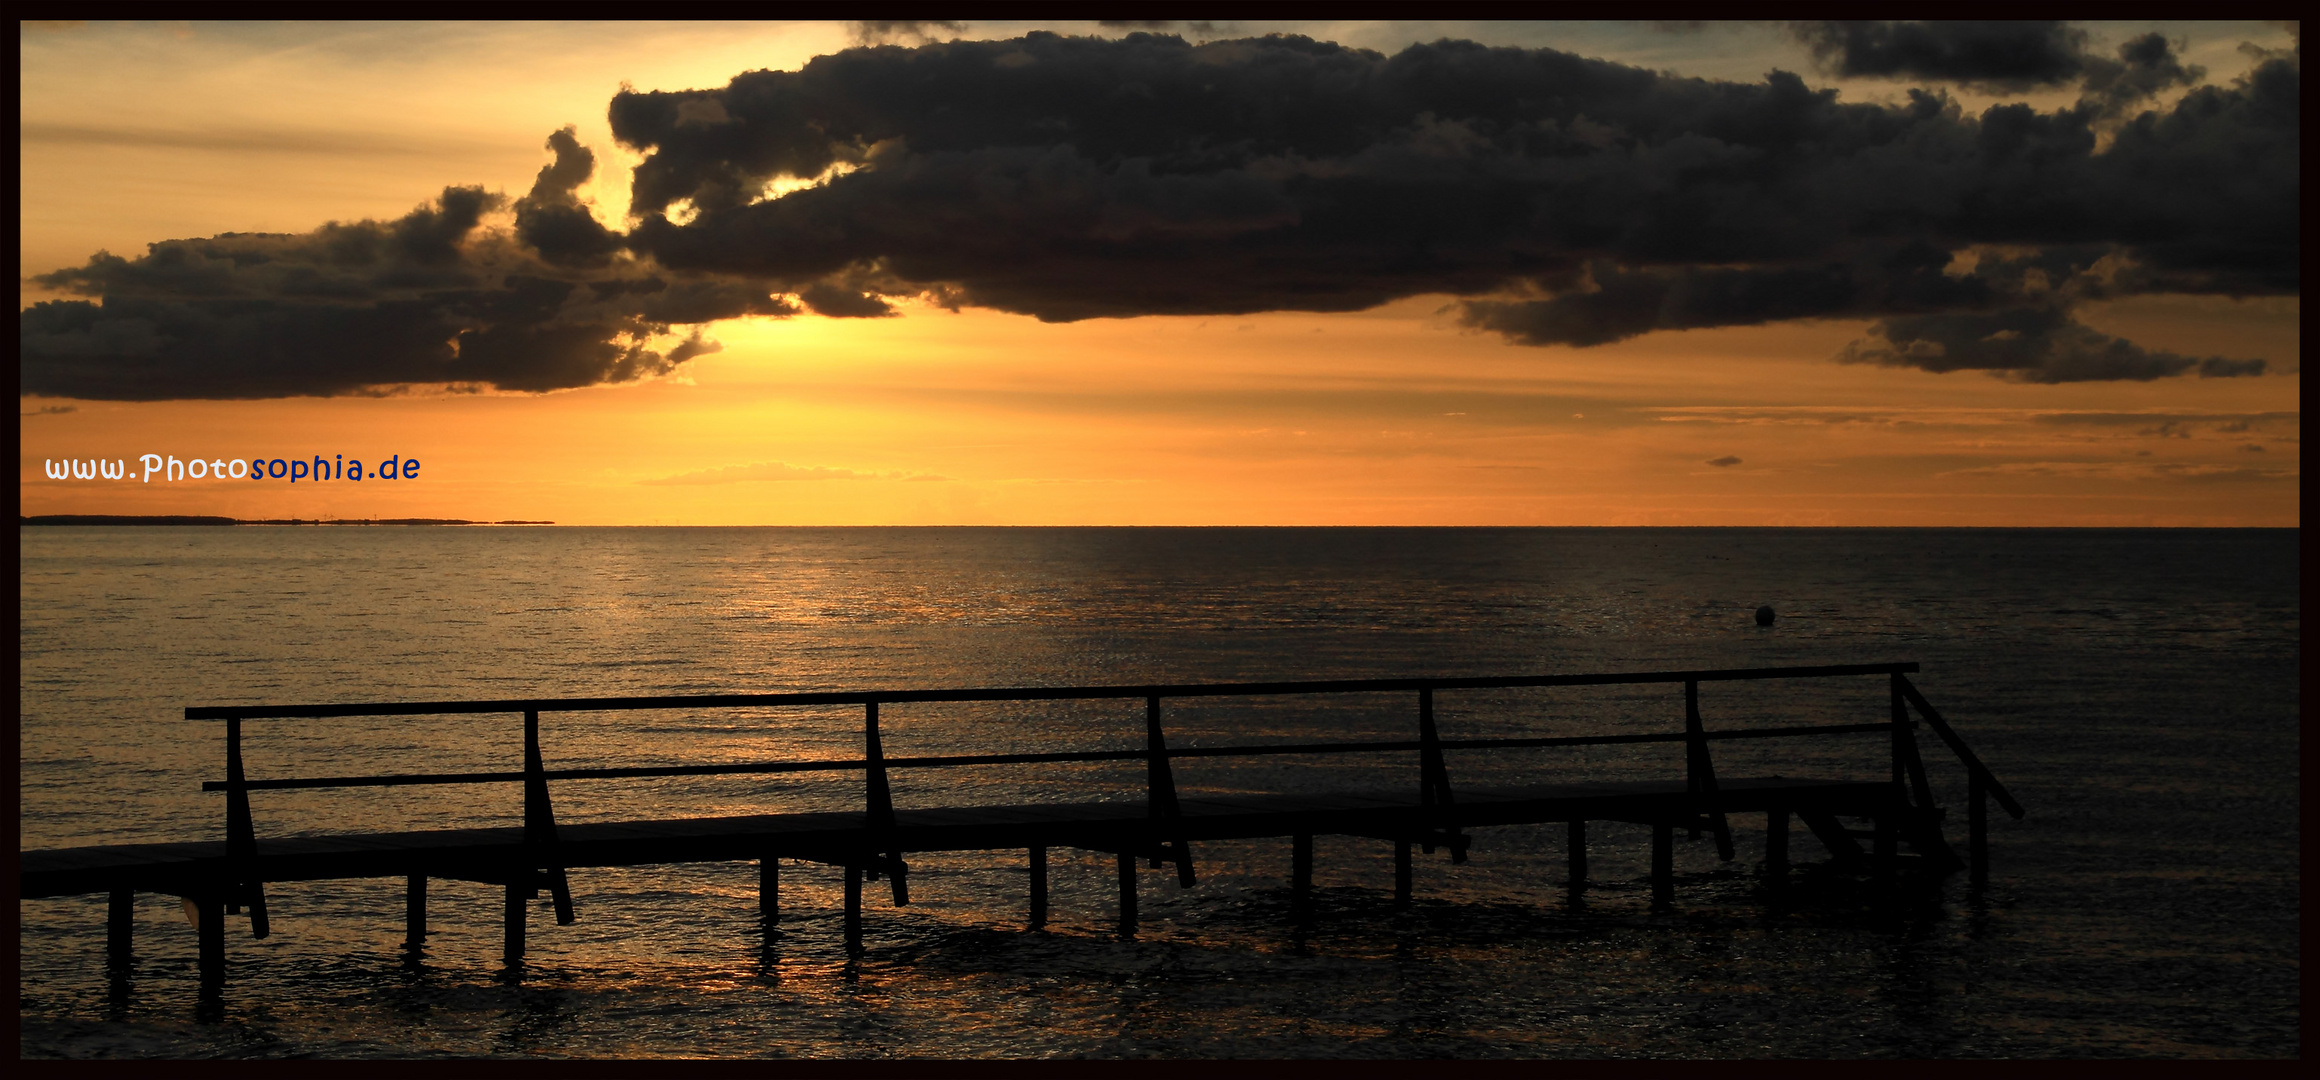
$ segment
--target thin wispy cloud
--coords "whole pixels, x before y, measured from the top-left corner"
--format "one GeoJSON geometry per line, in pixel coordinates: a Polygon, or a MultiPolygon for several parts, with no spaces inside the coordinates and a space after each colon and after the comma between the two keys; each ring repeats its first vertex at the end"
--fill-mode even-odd
{"type": "Polygon", "coordinates": [[[1977,479],[2004,477],[2064,477],[2076,480],[2097,480],[2147,482],[2169,480],[2205,483],[2292,482],[2300,479],[2300,469],[2244,467],[2206,463],[2151,461],[2019,461],[1945,471],[1935,475],[1944,478],[1977,479]]]}
{"type": "Polygon", "coordinates": [[[734,465],[638,481],[646,485],[702,485],[765,482],[836,481],[879,481],[934,482],[947,481],[953,478],[933,474],[902,471],[877,472],[822,466],[803,466],[776,461],[734,465]]]}
{"type": "Polygon", "coordinates": [[[2060,411],[2044,409],[1989,407],[1865,407],[1857,405],[1819,406],[1748,406],[1660,406],[1647,410],[1660,423],[1771,427],[1877,426],[1882,427],[2015,427],[2026,424],[2047,428],[2083,428],[2123,437],[2193,438],[2202,435],[2235,435],[2255,431],[2300,432],[2300,411],[2278,411],[2257,413],[2060,411]]]}

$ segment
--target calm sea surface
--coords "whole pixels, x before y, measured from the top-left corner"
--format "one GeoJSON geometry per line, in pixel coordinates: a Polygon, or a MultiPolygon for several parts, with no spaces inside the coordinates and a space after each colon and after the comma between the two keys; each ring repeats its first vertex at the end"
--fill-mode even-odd
{"type": "MultiPolygon", "coordinates": [[[[1051,929],[1026,933],[1022,852],[915,859],[909,908],[867,889],[867,956],[849,963],[840,944],[838,871],[785,865],[782,921],[770,941],[756,922],[752,864],[573,871],[577,925],[537,915],[520,978],[501,969],[496,888],[437,881],[423,962],[403,957],[399,879],[270,885],[271,938],[229,930],[230,977],[221,1002],[197,998],[193,934],[173,897],[139,897],[133,978],[105,978],[102,896],[20,902],[20,1016],[25,1056],[1569,1057],[1574,1056],[2292,1056],[2300,1052],[2298,531],[1267,529],[241,528],[20,529],[20,847],[221,838],[222,732],[179,716],[197,704],[1557,673],[1898,661],[2030,810],[1993,824],[1994,889],[1969,898],[1961,876],[1892,906],[1835,868],[1805,866],[1798,909],[1772,917],[1760,901],[1761,816],[1736,817],[1739,859],[1678,839],[1676,912],[1649,911],[1646,830],[1598,823],[1586,902],[1566,901],[1561,827],[1482,830],[1469,865],[1421,859],[1414,911],[1393,911],[1390,844],[1329,836],[1317,841],[1318,917],[1291,916],[1286,840],[1196,845],[1197,887],[1144,873],[1141,936],[1116,938],[1110,856],[1056,852],[1051,929]]],[[[857,710],[548,715],[542,733],[550,768],[857,754],[857,710]]],[[[249,722],[251,776],[512,768],[521,763],[518,717],[249,722]]],[[[882,718],[888,755],[1140,746],[1143,709],[1130,703],[889,706],[882,718]]],[[[798,774],[709,780],[561,782],[558,820],[859,807],[859,775],[798,774]]],[[[255,795],[260,835],[518,823],[520,790],[495,785],[255,795]]],[[[1679,730],[1680,687],[1442,694],[1445,736],[1679,730]]],[[[1400,696],[1170,705],[1171,745],[1413,735],[1414,705],[1400,696]]],[[[1141,766],[898,772],[900,806],[1140,796],[1141,766]]],[[[1712,727],[1882,720],[1881,680],[1706,685],[1700,707],[1712,727]]],[[[1371,755],[1179,762],[1181,791],[1410,788],[1415,762],[1371,755]]],[[[1676,750],[1654,746],[1452,755],[1451,782],[1681,775],[1676,750]]],[[[1717,743],[1720,774],[1882,774],[1878,739],[1717,743]]],[[[1962,808],[1963,773],[1925,737],[1937,791],[1962,808]]],[[[1826,855],[1799,829],[1797,858],[1826,855]]]]}

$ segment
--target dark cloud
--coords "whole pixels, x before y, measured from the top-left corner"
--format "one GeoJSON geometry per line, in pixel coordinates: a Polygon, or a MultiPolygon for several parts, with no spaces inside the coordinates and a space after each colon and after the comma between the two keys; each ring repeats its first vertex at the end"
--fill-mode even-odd
{"type": "Polygon", "coordinates": [[[2093,330],[2056,308],[2014,308],[1985,312],[1890,317],[1871,326],[1870,337],[1846,346],[1837,357],[1843,362],[1913,367],[1928,371],[1987,370],[2031,382],[2050,383],[2101,380],[2148,380],[2195,371],[2202,377],[2230,377],[2262,374],[2267,364],[2262,360],[2236,360],[2219,357],[2195,358],[2145,347],[2093,330]]]}
{"type": "Polygon", "coordinates": [[[1727,468],[1742,464],[1742,458],[1728,455],[1706,461],[1708,465],[1721,468],[1727,468]]]}
{"type": "Polygon", "coordinates": [[[2289,47],[2285,49],[2272,49],[2243,40],[2237,47],[2237,51],[2259,63],[2274,59],[2296,59],[2300,53],[2300,22],[2293,20],[2273,21],[2273,25],[2283,29],[2290,39],[2289,47]]]}
{"type": "Polygon", "coordinates": [[[1948,21],[1808,21],[1789,24],[1792,32],[1830,73],[1850,77],[1885,77],[1981,84],[2010,90],[2075,82],[2084,67],[2085,32],[2052,20],[1948,21]]]}
{"type": "Polygon", "coordinates": [[[2016,263],[1993,259],[1969,274],[1945,274],[1951,254],[1918,243],[1819,265],[1736,269],[1691,267],[1630,269],[1607,262],[1591,266],[1582,287],[1543,300],[1475,301],[1465,305],[1466,323],[1530,344],[1597,345],[1653,331],[1756,324],[1783,320],[1981,307],[2004,292],[2016,263]]]}
{"type": "Polygon", "coordinates": [[[2180,86],[2194,86],[2206,75],[2203,67],[2182,64],[2165,38],[2155,32],[2135,38],[2119,48],[2117,60],[2091,60],[2086,64],[2081,108],[2107,116],[2120,114],[2158,93],[2180,86]]]}
{"type": "Polygon", "coordinates": [[[1186,34],[1195,38],[1215,37],[1228,32],[1227,24],[1222,25],[1208,20],[1098,20],[1098,25],[1106,29],[1121,30],[1137,30],[1158,33],[1180,29],[1186,34]]]}
{"type": "Polygon", "coordinates": [[[40,302],[20,313],[21,393],[89,399],[134,400],[360,394],[411,383],[441,383],[524,391],[546,391],[655,376],[712,347],[695,337],[664,355],[652,343],[674,327],[749,314],[788,314],[797,309],[772,297],[768,287],[714,276],[661,274],[574,242],[576,227],[543,223],[542,210],[580,211],[570,192],[588,174],[587,153],[566,137],[551,140],[559,156],[518,204],[516,237],[478,227],[505,199],[476,188],[447,188],[440,199],[392,222],[333,223],[305,234],[237,234],[156,243],[134,260],[101,253],[84,265],[34,277],[38,284],[99,299],[40,302]]]}
{"type": "Polygon", "coordinates": [[[898,296],[993,308],[1053,321],[1144,315],[1358,310],[1417,294],[1454,294],[1466,324],[1536,345],[1593,345],[1655,331],[1831,317],[1876,322],[1845,359],[2052,381],[2260,372],[2262,361],[2181,357],[2089,331],[2069,314],[2079,302],[2154,292],[2292,296],[2300,287],[2300,60],[2272,56],[2232,86],[2196,85],[2171,107],[2127,115],[2158,92],[2199,78],[2154,36],[2098,59],[2064,26],[1811,30],[1894,73],[2084,87],[2079,104],[2047,113],[2015,103],[1968,115],[1940,91],[1912,90],[1902,104],[1847,104],[1783,71],[1751,84],[1684,78],[1558,52],[1441,41],[1387,55],[1290,36],[1191,43],[1156,33],[852,48],[796,70],[747,72],[720,89],[617,94],[608,117],[616,137],[639,153],[626,232],[605,228],[579,197],[596,164],[568,129],[548,139],[554,159],[512,209],[512,233],[479,224],[499,199],[464,187],[398,221],[331,225],[310,234],[166,241],[133,261],[105,255],[38,281],[102,300],[47,303],[23,312],[24,391],[77,396],[255,396],[447,381],[536,390],[647,376],[680,361],[649,342],[719,318],[800,311],[857,318],[892,314],[898,296]]]}
{"type": "Polygon", "coordinates": [[[804,287],[798,294],[802,303],[817,314],[832,317],[882,317],[896,314],[895,310],[883,299],[826,282],[815,282],[804,287]]]}
{"type": "Polygon", "coordinates": [[[568,126],[551,135],[546,146],[555,153],[555,161],[541,169],[531,193],[516,203],[516,235],[545,261],[566,267],[602,267],[622,248],[621,236],[603,227],[581,203],[574,192],[593,175],[595,155],[577,142],[576,128],[568,126]]]}
{"type": "Polygon", "coordinates": [[[706,339],[697,331],[669,351],[666,362],[673,367],[697,356],[720,352],[724,348],[720,343],[706,339]]]}
{"type": "Polygon", "coordinates": [[[964,33],[967,28],[965,23],[946,20],[856,20],[851,25],[851,36],[856,43],[872,45],[901,42],[922,43],[936,40],[943,35],[954,37],[964,33]]]}
{"type": "Polygon", "coordinates": [[[2183,64],[2162,34],[2146,33],[2117,48],[2115,59],[2087,51],[2087,34],[2059,21],[1818,21],[1789,23],[1792,34],[1811,49],[1823,69],[1840,76],[1901,78],[1954,83],[2015,91],[2077,83],[2081,91],[2080,111],[2099,117],[2117,116],[2166,89],[2196,85],[2205,74],[2203,67],[2183,64]]]}
{"type": "MultiPolygon", "coordinates": [[[[798,72],[751,72],[716,90],[621,95],[612,106],[615,135],[645,154],[634,189],[632,247],[672,267],[790,281],[870,275],[898,293],[943,288],[959,301],[1058,320],[1145,314],[1355,310],[1419,292],[1466,294],[1466,322],[1535,344],[1594,344],[1657,330],[1794,319],[2064,309],[2078,300],[2153,291],[2291,293],[2299,288],[2297,63],[2269,61],[2241,86],[2197,88],[2174,109],[2129,120],[2099,152],[2096,121],[2195,76],[2155,37],[2128,43],[2117,60],[2090,66],[2075,31],[2047,24],[1843,32],[1895,55],[1942,55],[1952,77],[2088,82],[2088,102],[2054,113],[2011,104],[1968,117],[1939,92],[1913,91],[1903,106],[1847,105],[1783,72],[1754,85],[1683,79],[1556,52],[1437,42],[1389,56],[1286,36],[1205,44],[1140,33],[1116,41],[1053,36],[851,52],[817,59],[798,72]],[[772,200],[758,196],[772,179],[829,176],[828,182],[772,200]],[[682,122],[685,109],[713,109],[726,122],[706,127],[682,122]],[[2000,245],[1966,265],[1957,254],[2000,245]]],[[[2169,367],[2163,353],[2077,366],[2083,350],[2056,349],[2041,370],[2056,378],[2169,367]]]]}

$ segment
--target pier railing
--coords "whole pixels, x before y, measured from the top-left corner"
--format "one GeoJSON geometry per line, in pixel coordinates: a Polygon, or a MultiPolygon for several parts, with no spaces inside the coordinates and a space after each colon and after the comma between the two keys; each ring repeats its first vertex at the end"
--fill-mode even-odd
{"type": "MultiPolygon", "coordinates": [[[[551,892],[559,922],[573,921],[569,890],[555,853],[556,829],[548,782],[565,780],[749,775],[860,770],[867,824],[873,841],[896,824],[889,774],[897,770],[999,765],[1143,760],[1154,843],[1145,853],[1155,868],[1172,861],[1182,885],[1195,880],[1188,843],[1168,826],[1178,815],[1171,762],[1181,759],[1416,751],[1426,852],[1445,845],[1454,861],[1464,862],[1467,840],[1461,833],[1445,755],[1454,751],[1683,742],[1687,782],[1724,860],[1733,858],[1730,828],[1720,808],[1709,744],[1716,741],[1849,735],[1889,736],[1892,784],[1918,812],[1935,814],[1933,795],[1914,735],[1913,709],[1953,753],[1968,777],[1970,874],[1977,889],[1987,881],[1986,804],[1992,799],[2018,820],[2024,810],[1906,676],[1919,670],[1915,662],[1826,666],[1469,678],[1424,678],[1115,686],[985,688],[191,707],[185,718],[225,722],[225,780],[204,782],[203,790],[225,792],[228,865],[254,862],[256,839],[250,793],[275,790],[492,783],[523,784],[525,841],[540,883],[551,892]],[[544,713],[832,706],[862,706],[862,757],[707,764],[548,769],[542,753],[538,718],[544,713]],[[522,770],[260,778],[247,777],[243,757],[243,721],[366,716],[424,716],[494,713],[523,715],[522,770]],[[1140,749],[887,757],[878,725],[881,705],[944,702],[1015,702],[1141,698],[1146,702],[1145,745],[1140,749]],[[1450,691],[1683,683],[1686,710],[1681,731],[1548,737],[1442,738],[1434,720],[1435,695],[1450,691]],[[1383,693],[1415,694],[1415,739],[1170,747],[1164,734],[1162,703],[1170,699],[1383,693]],[[1706,730],[1698,706],[1699,684],[1709,682],[1885,675],[1890,683],[1890,715],[1878,722],[1706,730]]],[[[907,868],[898,849],[874,844],[859,869],[890,880],[895,903],[908,903],[907,868]]],[[[252,872],[233,884],[227,910],[250,905],[254,936],[268,934],[262,882],[252,872]]],[[[1933,849],[1954,860],[1931,822],[1933,849]]]]}

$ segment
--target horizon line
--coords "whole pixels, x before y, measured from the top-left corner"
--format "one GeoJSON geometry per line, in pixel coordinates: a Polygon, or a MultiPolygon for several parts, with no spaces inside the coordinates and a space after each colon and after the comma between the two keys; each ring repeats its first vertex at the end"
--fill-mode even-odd
{"type": "Polygon", "coordinates": [[[282,518],[242,519],[221,515],[179,515],[19,514],[19,527],[292,527],[303,526],[607,528],[766,529],[1244,529],[1365,530],[1544,529],[1767,530],[1775,529],[1930,530],[2256,530],[2299,531],[2301,523],[2292,525],[1858,525],[1829,524],[1795,525],[1612,524],[1608,525],[1468,524],[1106,524],[1102,523],[1048,524],[965,523],[935,524],[809,524],[787,523],[726,524],[637,522],[613,523],[559,523],[546,520],[429,518],[282,518]]]}

